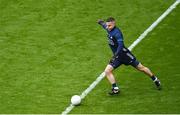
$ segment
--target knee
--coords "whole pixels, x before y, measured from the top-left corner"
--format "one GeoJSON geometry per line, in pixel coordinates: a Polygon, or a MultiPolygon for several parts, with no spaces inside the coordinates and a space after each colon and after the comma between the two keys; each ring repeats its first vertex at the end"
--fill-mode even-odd
{"type": "Polygon", "coordinates": [[[105,69],[104,71],[106,75],[108,75],[112,73],[113,72],[109,69],[105,69]]]}

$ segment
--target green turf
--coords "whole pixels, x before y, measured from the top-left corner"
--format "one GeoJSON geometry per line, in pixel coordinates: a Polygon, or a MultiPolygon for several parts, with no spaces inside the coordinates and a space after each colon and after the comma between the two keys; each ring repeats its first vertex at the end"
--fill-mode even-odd
{"type": "MultiPolygon", "coordinates": [[[[79,94],[91,84],[103,70],[111,56],[111,52],[107,44],[105,32],[95,23],[98,18],[104,19],[109,16],[115,17],[124,34],[126,46],[130,45],[142,32],[174,2],[174,0],[95,0],[93,1],[81,0],[5,0],[0,0],[0,76],[0,113],[30,113],[61,113],[69,105],[70,97],[75,94],[79,94]]],[[[161,92],[154,90],[153,86],[149,79],[142,74],[135,71],[132,68],[123,66],[115,72],[122,89],[122,96],[110,97],[105,94],[110,87],[107,80],[103,80],[83,101],[82,105],[75,108],[71,113],[180,113],[179,106],[179,78],[180,76],[178,62],[179,57],[178,53],[180,32],[179,34],[179,5],[178,8],[164,21],[133,51],[141,62],[152,68],[154,72],[158,74],[164,86],[161,92]]]]}
{"type": "Polygon", "coordinates": [[[179,28],[180,30],[179,24],[180,17],[178,14],[180,6],[168,17],[144,40],[135,48],[134,52],[139,60],[144,64],[151,68],[157,75],[161,80],[163,86],[163,90],[159,91],[154,88],[149,78],[147,78],[142,74],[134,70],[130,67],[122,67],[115,72],[122,91],[121,95],[112,97],[104,94],[107,92],[107,81],[105,80],[84,100],[83,104],[72,111],[72,113],[126,113],[172,113],[179,114],[180,112],[179,108],[180,104],[179,99],[180,91],[179,93],[180,88],[179,84],[180,80],[179,75],[180,77],[179,66],[180,62],[178,61],[180,58],[179,54],[178,54],[180,46],[179,45],[180,41],[179,39],[180,35],[179,28]]]}

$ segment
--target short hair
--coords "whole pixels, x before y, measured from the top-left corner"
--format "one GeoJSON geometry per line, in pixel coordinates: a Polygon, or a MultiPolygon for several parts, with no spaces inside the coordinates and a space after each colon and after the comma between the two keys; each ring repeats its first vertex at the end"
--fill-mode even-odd
{"type": "Polygon", "coordinates": [[[115,21],[115,18],[111,17],[110,17],[108,18],[107,18],[106,22],[111,22],[115,21]]]}

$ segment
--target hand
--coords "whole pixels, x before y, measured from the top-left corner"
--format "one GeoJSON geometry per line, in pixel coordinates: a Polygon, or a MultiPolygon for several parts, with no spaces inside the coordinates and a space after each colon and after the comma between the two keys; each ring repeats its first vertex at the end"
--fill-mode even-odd
{"type": "Polygon", "coordinates": [[[118,55],[114,55],[115,56],[111,57],[115,59],[119,57],[118,55]]]}
{"type": "Polygon", "coordinates": [[[110,60],[110,62],[112,62],[116,59],[120,57],[116,55],[114,55],[110,60]]]}
{"type": "Polygon", "coordinates": [[[99,24],[103,24],[105,22],[101,19],[98,19],[97,23],[99,24]]]}

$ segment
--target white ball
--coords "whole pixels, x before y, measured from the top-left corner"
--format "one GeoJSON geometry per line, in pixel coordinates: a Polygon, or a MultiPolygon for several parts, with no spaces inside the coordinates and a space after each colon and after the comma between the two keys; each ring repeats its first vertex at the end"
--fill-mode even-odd
{"type": "Polygon", "coordinates": [[[79,105],[81,102],[81,97],[79,95],[75,95],[71,97],[71,103],[74,105],[79,105]]]}

